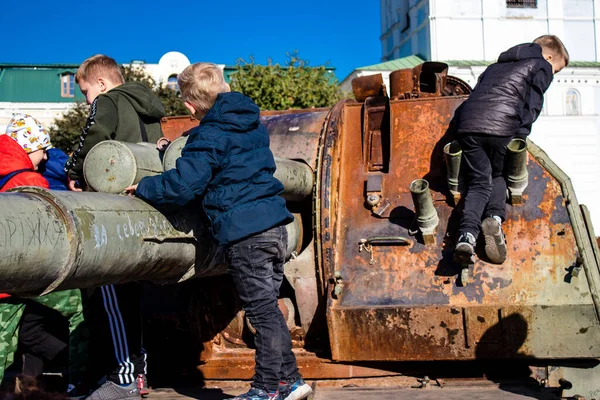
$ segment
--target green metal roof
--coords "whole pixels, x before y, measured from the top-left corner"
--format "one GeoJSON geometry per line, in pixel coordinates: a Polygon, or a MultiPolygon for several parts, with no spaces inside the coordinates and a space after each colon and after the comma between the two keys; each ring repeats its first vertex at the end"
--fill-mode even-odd
{"type": "Polygon", "coordinates": [[[61,97],[61,75],[65,73],[70,73],[75,74],[78,65],[72,64],[56,64],[51,66],[43,65],[29,66],[4,64],[0,64],[0,102],[63,102],[68,103],[76,101],[82,101],[86,99],[75,84],[75,97],[61,97]]]}
{"type": "Polygon", "coordinates": [[[568,67],[573,67],[592,68],[600,68],[600,62],[584,61],[569,61],[569,63],[568,67]]]}
{"type": "Polygon", "coordinates": [[[363,70],[392,71],[408,68],[412,68],[426,61],[417,56],[412,55],[405,57],[385,62],[373,65],[362,67],[356,68],[359,70],[363,70]]]}
{"type": "MultiPolygon", "coordinates": [[[[357,70],[362,70],[391,71],[407,68],[412,68],[424,62],[424,60],[417,56],[410,56],[393,60],[373,65],[357,68],[357,70]]],[[[448,60],[446,61],[441,61],[451,66],[458,67],[488,66],[496,61],[472,60],[448,60]]],[[[569,67],[590,68],[600,68],[600,62],[584,61],[569,61],[569,67]]]]}
{"type": "Polygon", "coordinates": [[[19,67],[24,68],[32,68],[36,69],[41,68],[72,68],[77,69],[80,64],[61,63],[51,64],[38,64],[16,63],[0,63],[0,68],[15,68],[19,67]]]}
{"type": "Polygon", "coordinates": [[[495,62],[494,61],[474,60],[445,60],[447,61],[442,61],[450,66],[457,67],[464,67],[483,66],[487,66],[495,62]]]}
{"type": "Polygon", "coordinates": [[[236,66],[229,65],[228,67],[227,64],[224,68],[223,72],[225,81],[229,84],[231,81],[231,76],[236,70],[236,66]]]}
{"type": "Polygon", "coordinates": [[[568,67],[572,67],[591,68],[600,68],[600,62],[584,61],[569,61],[569,63],[568,67]]]}
{"type": "MultiPolygon", "coordinates": [[[[449,60],[447,61],[442,61],[450,66],[459,67],[485,66],[488,66],[496,61],[471,60],[449,60]]],[[[587,68],[600,68],[600,62],[586,61],[570,61],[568,67],[587,68]]]]}
{"type": "MultiPolygon", "coordinates": [[[[0,63],[0,102],[30,102],[69,103],[77,101],[85,101],[85,98],[79,89],[78,85],[75,85],[75,97],[61,97],[61,75],[65,73],[76,73],[79,64],[34,64],[12,63],[0,63]]],[[[229,65],[224,67],[224,76],[227,83],[231,82],[231,75],[236,71],[236,66],[229,65]]],[[[330,74],[330,81],[337,82],[334,72],[336,68],[326,67],[326,69],[330,74]]]]}

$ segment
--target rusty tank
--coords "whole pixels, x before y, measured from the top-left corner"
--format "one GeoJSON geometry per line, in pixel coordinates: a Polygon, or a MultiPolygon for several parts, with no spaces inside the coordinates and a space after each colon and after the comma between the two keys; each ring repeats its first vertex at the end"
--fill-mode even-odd
{"type": "MultiPolygon", "coordinates": [[[[587,209],[578,203],[569,179],[534,142],[515,143],[508,179],[506,234],[509,252],[502,266],[487,262],[481,248],[473,266],[465,269],[451,261],[465,188],[460,169],[460,149],[455,145],[451,124],[454,113],[472,90],[466,83],[447,74],[447,65],[428,61],[418,67],[392,72],[388,89],[380,75],[361,77],[352,82],[355,99],[342,100],[330,109],[263,111],[261,119],[269,131],[274,156],[304,164],[313,174],[312,195],[288,199],[288,207],[302,223],[297,245],[287,262],[279,307],[288,322],[301,372],[307,380],[407,376],[419,378],[420,387],[463,385],[481,381],[533,383],[538,391],[559,396],[579,394],[591,399],[600,394],[600,255],[587,209]]],[[[252,328],[243,316],[225,267],[219,273],[207,274],[175,285],[147,284],[145,298],[145,346],[150,355],[149,383],[165,386],[183,380],[250,379],[253,373],[252,328]]],[[[173,142],[199,123],[191,117],[173,117],[162,120],[165,137],[173,142]]],[[[4,287],[18,294],[19,287],[4,287]]]]}

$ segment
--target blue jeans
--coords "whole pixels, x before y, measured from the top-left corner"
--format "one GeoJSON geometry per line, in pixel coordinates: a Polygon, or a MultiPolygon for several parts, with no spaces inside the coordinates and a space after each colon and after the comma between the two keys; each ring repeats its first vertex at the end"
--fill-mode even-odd
{"type": "Polygon", "coordinates": [[[245,312],[256,332],[254,340],[256,349],[255,361],[256,363],[252,386],[270,391],[276,390],[280,381],[294,382],[300,378],[292,348],[290,334],[283,316],[279,309],[277,300],[283,279],[284,265],[287,242],[287,232],[284,226],[279,226],[254,235],[229,245],[227,253],[229,265],[229,271],[245,312]]]}
{"type": "Polygon", "coordinates": [[[464,204],[464,209],[458,233],[471,232],[475,238],[479,235],[482,217],[498,216],[505,220],[505,210],[507,185],[503,175],[504,167],[504,161],[507,150],[507,146],[512,138],[475,134],[471,135],[459,136],[458,140],[462,149],[462,164],[467,177],[467,191],[464,204]]]}

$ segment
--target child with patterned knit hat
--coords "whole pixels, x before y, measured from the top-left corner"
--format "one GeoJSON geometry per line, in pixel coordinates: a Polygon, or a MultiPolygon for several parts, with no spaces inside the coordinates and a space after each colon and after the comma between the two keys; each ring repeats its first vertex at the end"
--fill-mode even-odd
{"type": "MultiPolygon", "coordinates": [[[[70,378],[73,383],[83,380],[86,366],[85,358],[87,343],[86,333],[83,327],[83,316],[80,290],[67,290],[27,299],[0,294],[0,382],[2,381],[5,369],[11,365],[18,345],[23,347],[24,357],[23,374],[38,376],[42,374],[44,360],[52,360],[67,346],[63,341],[45,331],[43,323],[47,315],[46,309],[54,309],[68,319],[70,334],[70,378]]],[[[50,187],[43,176],[36,171],[41,162],[46,159],[46,150],[51,147],[50,137],[40,122],[28,114],[15,114],[11,120],[4,135],[0,135],[0,193],[19,186],[50,187]]]]}
{"type": "Polygon", "coordinates": [[[40,174],[35,173],[39,165],[46,157],[46,149],[51,147],[50,137],[45,129],[36,119],[29,115],[25,114],[14,114],[7,127],[6,134],[0,138],[0,156],[2,161],[0,168],[0,175],[5,176],[13,172],[22,171],[16,174],[7,179],[3,186],[7,185],[8,187],[0,188],[0,190],[7,190],[11,187],[22,186],[38,186],[48,188],[48,184],[40,174]]]}

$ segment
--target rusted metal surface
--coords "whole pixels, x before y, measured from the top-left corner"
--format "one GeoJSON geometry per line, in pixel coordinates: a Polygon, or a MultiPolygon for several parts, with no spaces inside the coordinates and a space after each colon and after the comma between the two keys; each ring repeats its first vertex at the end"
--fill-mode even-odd
{"type": "Polygon", "coordinates": [[[413,92],[415,79],[414,72],[413,68],[408,68],[391,72],[389,77],[390,85],[390,98],[395,98],[401,96],[409,97],[412,92],[413,92]]]}
{"type": "Polygon", "coordinates": [[[448,68],[447,64],[438,62],[426,62],[417,66],[392,72],[389,77],[391,90],[390,98],[395,99],[402,99],[432,97],[449,96],[466,95],[470,93],[471,89],[469,85],[461,79],[447,75],[448,68]]]}
{"type": "Polygon", "coordinates": [[[454,95],[458,96],[467,95],[471,93],[472,89],[468,83],[459,78],[450,75],[446,77],[446,88],[443,94],[446,95],[454,95]]]}
{"type": "MultiPolygon", "coordinates": [[[[305,377],[329,378],[355,376],[380,376],[398,371],[397,367],[367,367],[357,361],[393,361],[405,366],[438,371],[439,375],[465,369],[441,363],[469,360],[507,359],[504,369],[510,371],[528,360],[587,358],[600,355],[600,331],[586,274],[573,275],[583,248],[590,247],[576,238],[570,197],[565,195],[565,188],[538,158],[528,157],[529,179],[522,206],[507,206],[506,232],[509,245],[509,259],[502,265],[487,264],[479,248],[470,285],[461,288],[455,281],[459,268],[451,262],[460,206],[453,203],[460,198],[461,184],[453,181],[455,193],[449,193],[442,148],[454,138],[447,131],[454,112],[471,89],[464,81],[447,75],[439,65],[431,65],[396,74],[405,82],[392,83],[394,99],[371,97],[384,94],[382,83],[377,77],[357,83],[360,103],[346,99],[326,113],[278,113],[261,117],[270,132],[273,151],[278,156],[304,160],[317,174],[312,207],[301,212],[315,212],[314,240],[303,225],[310,240],[297,258],[285,265],[288,283],[281,296],[293,299],[298,315],[291,333],[300,368],[305,377]],[[434,234],[435,244],[427,244],[416,231],[415,214],[409,190],[410,181],[424,178],[429,182],[433,203],[440,220],[434,234]],[[331,352],[331,359],[353,363],[339,363],[317,358],[310,350],[331,352]],[[326,333],[317,322],[326,315],[326,333]],[[308,341],[311,334],[322,341],[308,341]]],[[[235,301],[223,296],[226,285],[211,284],[193,292],[206,297],[196,315],[212,315],[201,323],[203,344],[198,370],[208,379],[249,378],[253,372],[253,353],[245,324],[237,316],[235,301]]]]}
{"type": "Polygon", "coordinates": [[[387,91],[381,74],[376,74],[372,75],[369,75],[356,78],[351,82],[354,97],[357,101],[362,102],[371,97],[382,96],[387,97],[387,91]]]}
{"type": "Polygon", "coordinates": [[[416,79],[415,91],[419,93],[419,97],[440,97],[446,88],[446,84],[448,68],[447,64],[439,62],[426,62],[419,65],[414,68],[414,75],[416,79]]]}
{"type": "MultiPolygon", "coordinates": [[[[343,128],[343,111],[350,107],[354,108],[360,112],[361,105],[350,101],[339,101],[331,110],[328,115],[319,146],[319,163],[320,167],[317,171],[317,180],[313,198],[316,222],[315,227],[315,246],[317,253],[317,265],[320,282],[321,294],[325,296],[332,274],[328,271],[335,271],[332,267],[333,256],[335,249],[332,234],[333,223],[332,218],[332,199],[335,203],[337,192],[337,186],[333,187],[333,182],[337,182],[338,168],[332,168],[332,162],[337,155],[336,153],[338,134],[343,128]]],[[[353,113],[353,117],[357,117],[360,125],[360,117],[353,113]]]]}
{"type": "Polygon", "coordinates": [[[336,332],[336,339],[332,346],[332,354],[340,354],[339,361],[361,361],[365,360],[398,361],[448,360],[502,358],[516,359],[529,357],[544,358],[586,358],[599,353],[600,327],[595,321],[594,307],[584,305],[562,306],[445,307],[437,305],[416,307],[399,306],[359,308],[353,307],[332,310],[329,320],[336,332]],[[570,320],[569,324],[556,328],[556,320],[570,320]],[[361,337],[361,346],[356,346],[356,337],[361,337]],[[562,341],[569,338],[573,341],[568,343],[562,341]],[[345,350],[351,347],[353,352],[345,350]]]}
{"type": "MultiPolygon", "coordinates": [[[[316,161],[319,141],[328,110],[318,108],[313,110],[261,111],[261,121],[268,129],[271,141],[270,146],[275,156],[304,161],[313,171],[317,168],[316,161]]],[[[183,135],[188,135],[189,131],[198,125],[199,121],[191,117],[166,117],[161,120],[161,125],[165,137],[172,141],[183,135]]]]}
{"type": "Polygon", "coordinates": [[[389,173],[369,172],[366,165],[357,164],[363,159],[361,135],[361,108],[350,103],[345,106],[335,136],[325,150],[324,159],[331,159],[331,165],[323,164],[322,177],[323,209],[321,213],[323,262],[327,279],[331,282],[328,292],[328,322],[333,360],[417,360],[533,357],[552,358],[600,356],[600,332],[587,280],[583,275],[570,279],[568,270],[577,263],[577,245],[559,183],[533,159],[529,159],[529,182],[524,205],[517,207],[507,205],[506,235],[509,246],[509,257],[503,265],[488,264],[479,248],[471,283],[465,287],[457,287],[454,278],[457,273],[452,257],[459,212],[452,204],[447,186],[442,147],[452,139],[446,131],[456,108],[462,103],[464,97],[431,97],[422,99],[392,101],[390,105],[391,133],[389,173]],[[412,236],[415,215],[408,188],[413,179],[428,179],[440,222],[436,235],[437,246],[427,246],[420,235],[412,236]],[[389,217],[374,216],[365,206],[365,184],[373,174],[382,174],[382,196],[392,202],[389,217]],[[411,238],[408,246],[373,246],[372,256],[359,251],[359,243],[366,238],[391,236],[411,238]],[[560,335],[556,335],[553,321],[566,319],[560,335]],[[361,346],[357,349],[355,337],[361,337],[361,346]],[[334,293],[341,281],[344,288],[334,293]]]}
{"type": "Polygon", "coordinates": [[[563,203],[567,211],[577,246],[577,250],[579,254],[575,264],[568,269],[569,274],[566,277],[569,282],[571,278],[579,276],[579,271],[583,270],[586,277],[589,290],[591,294],[591,301],[594,305],[598,320],[600,320],[600,260],[597,249],[593,245],[593,238],[592,231],[588,227],[591,225],[590,216],[583,212],[575,195],[574,189],[568,176],[549,158],[545,152],[528,139],[528,151],[553,178],[559,182],[562,190],[563,198],[563,203]]]}
{"type": "Polygon", "coordinates": [[[364,123],[366,128],[363,137],[363,163],[369,171],[387,171],[389,168],[389,144],[390,140],[389,115],[389,98],[382,96],[376,97],[369,97],[365,102],[363,117],[364,123]]]}
{"type": "Polygon", "coordinates": [[[317,167],[317,158],[318,146],[327,112],[323,111],[305,112],[301,113],[295,112],[284,113],[276,115],[268,115],[261,118],[261,122],[265,125],[269,132],[270,138],[270,146],[275,156],[295,160],[301,160],[311,167],[314,172],[317,167]]]}
{"type": "MultiPolygon", "coordinates": [[[[398,375],[398,373],[385,369],[366,366],[354,365],[335,363],[328,359],[316,357],[314,354],[300,350],[295,350],[296,357],[298,366],[302,373],[304,379],[333,379],[366,377],[389,376],[398,375]]],[[[219,354],[215,354],[208,364],[198,365],[198,369],[206,379],[250,379],[254,373],[254,351],[239,349],[238,351],[219,354]],[[232,368],[233,363],[236,369],[232,368]]]]}
{"type": "Polygon", "coordinates": [[[165,117],[161,119],[161,126],[163,133],[164,137],[168,138],[171,141],[173,141],[182,135],[189,134],[189,131],[198,126],[199,122],[197,119],[191,116],[175,116],[171,117],[165,117]]]}

